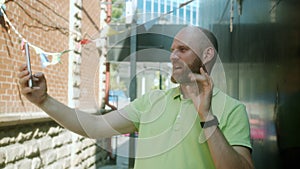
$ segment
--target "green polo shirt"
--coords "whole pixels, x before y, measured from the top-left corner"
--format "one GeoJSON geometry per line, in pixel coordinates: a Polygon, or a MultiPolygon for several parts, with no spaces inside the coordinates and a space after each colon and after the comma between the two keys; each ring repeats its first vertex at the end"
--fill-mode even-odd
{"type": "MultiPolygon", "coordinates": [[[[179,87],[165,91],[157,90],[150,92],[135,100],[123,109],[128,112],[130,120],[132,120],[139,131],[136,152],[135,169],[208,169],[215,168],[212,160],[206,140],[204,139],[199,117],[191,99],[186,99],[182,98],[179,87]]],[[[212,108],[213,114],[217,116],[219,120],[219,127],[228,141],[230,145],[239,145],[251,148],[250,139],[250,131],[249,122],[245,106],[238,101],[230,97],[218,89],[214,89],[212,101],[212,108]]]]}

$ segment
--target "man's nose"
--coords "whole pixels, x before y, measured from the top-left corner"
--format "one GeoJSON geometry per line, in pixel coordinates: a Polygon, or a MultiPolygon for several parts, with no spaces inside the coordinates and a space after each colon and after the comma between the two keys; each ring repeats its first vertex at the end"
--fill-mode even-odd
{"type": "Polygon", "coordinates": [[[177,50],[173,50],[171,53],[170,58],[171,61],[174,61],[179,59],[179,56],[177,50]]]}

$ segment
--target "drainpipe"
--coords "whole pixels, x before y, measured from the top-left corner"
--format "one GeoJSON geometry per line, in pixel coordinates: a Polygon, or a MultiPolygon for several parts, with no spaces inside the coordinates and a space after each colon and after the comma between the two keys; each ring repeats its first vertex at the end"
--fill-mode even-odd
{"type": "MultiPolygon", "coordinates": [[[[106,62],[106,69],[105,76],[106,74],[105,87],[105,105],[109,106],[112,110],[116,110],[117,108],[113,105],[109,103],[109,97],[110,81],[110,63],[108,62],[106,62]]],[[[106,18],[105,20],[107,24],[109,24],[111,20],[112,10],[112,1],[110,0],[106,0],[106,6],[107,4],[106,13],[106,18]]]]}
{"type": "Polygon", "coordinates": [[[106,64],[106,73],[105,88],[105,104],[111,108],[113,110],[117,110],[117,108],[113,105],[109,103],[109,97],[110,81],[110,64],[108,61],[106,64]]]}

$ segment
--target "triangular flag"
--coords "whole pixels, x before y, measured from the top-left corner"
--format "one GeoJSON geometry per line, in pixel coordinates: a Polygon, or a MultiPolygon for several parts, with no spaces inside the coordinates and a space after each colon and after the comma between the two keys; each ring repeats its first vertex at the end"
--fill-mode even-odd
{"type": "Polygon", "coordinates": [[[36,54],[40,55],[38,54],[45,53],[43,50],[35,46],[32,46],[34,49],[36,53],[36,54]]]}
{"type": "Polygon", "coordinates": [[[26,40],[22,39],[21,44],[21,50],[24,51],[25,49],[25,41],[26,40]]]}
{"type": "Polygon", "coordinates": [[[42,67],[44,67],[44,68],[48,66],[49,65],[49,61],[46,54],[42,53],[40,53],[40,56],[42,67]]]}
{"type": "Polygon", "coordinates": [[[52,59],[50,63],[52,65],[56,65],[54,64],[60,63],[62,53],[57,53],[53,55],[52,54],[52,59]]]}
{"type": "Polygon", "coordinates": [[[91,42],[89,39],[82,39],[80,42],[81,45],[83,45],[87,44],[91,42]]]}
{"type": "MultiPolygon", "coordinates": [[[[5,2],[0,2],[0,7],[2,10],[0,10],[0,16],[4,16],[3,15],[2,11],[5,12],[6,10],[6,5],[2,3],[4,3],[5,2]]],[[[1,1],[2,1],[3,0],[1,0],[1,1]]]]}

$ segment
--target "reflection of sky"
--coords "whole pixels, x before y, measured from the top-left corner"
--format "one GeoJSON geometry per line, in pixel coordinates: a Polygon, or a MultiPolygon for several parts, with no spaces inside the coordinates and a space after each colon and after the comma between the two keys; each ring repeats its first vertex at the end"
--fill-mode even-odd
{"type": "MultiPolygon", "coordinates": [[[[289,18],[288,12],[289,14],[288,7],[292,5],[288,3],[280,3],[280,6],[276,6],[276,1],[269,1],[253,0],[251,1],[241,1],[242,3],[235,2],[233,9],[234,16],[233,23],[244,24],[263,23],[267,23],[286,22],[286,20],[294,21],[292,19],[298,16],[291,15],[289,18]]],[[[195,0],[179,10],[179,15],[176,9],[172,15],[180,18],[184,18],[189,24],[192,18],[192,25],[200,25],[203,27],[208,28],[211,23],[216,23],[229,24],[230,16],[230,11],[231,7],[229,1],[215,1],[199,0],[195,0]]],[[[180,4],[189,1],[187,0],[136,0],[139,13],[164,13],[167,11],[171,11],[177,8],[180,4]]]]}

